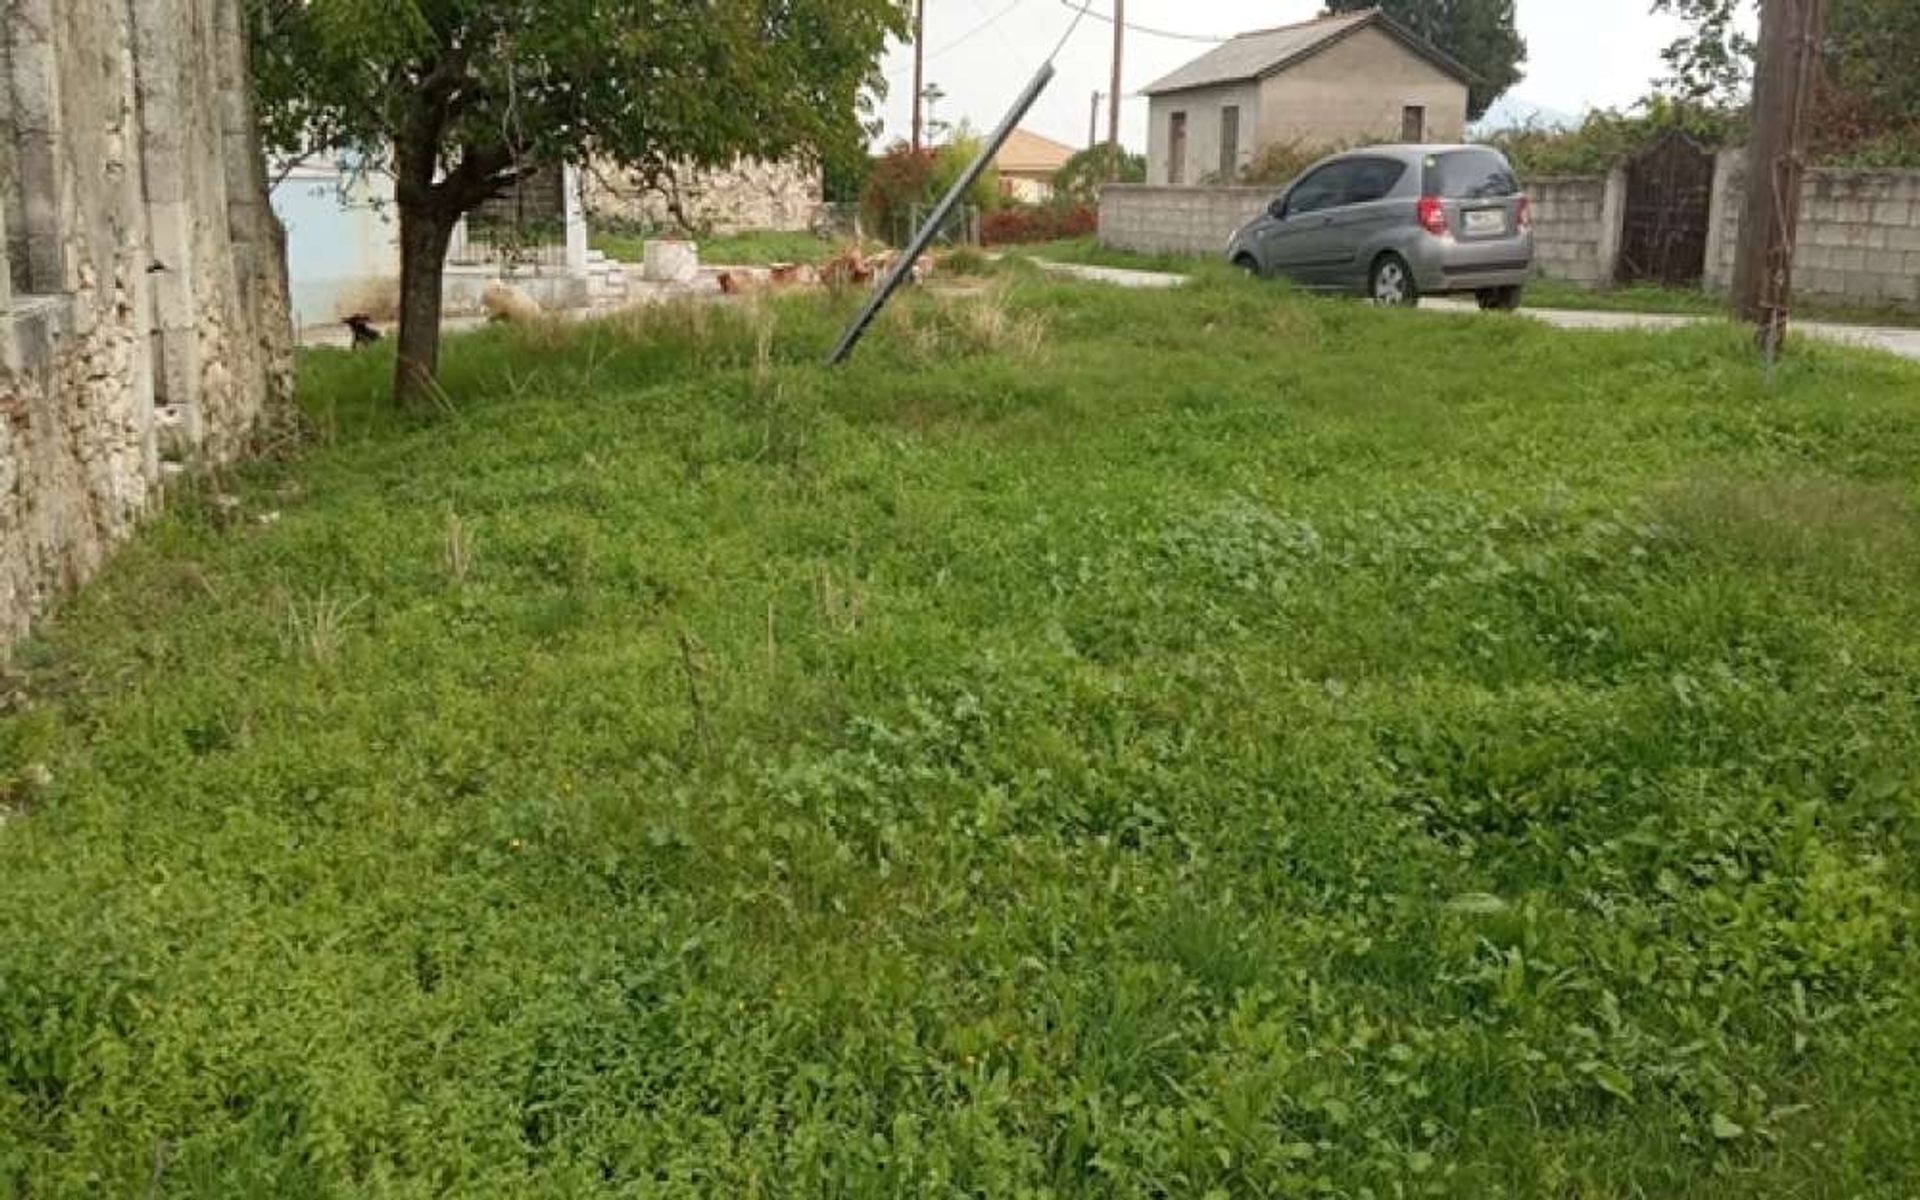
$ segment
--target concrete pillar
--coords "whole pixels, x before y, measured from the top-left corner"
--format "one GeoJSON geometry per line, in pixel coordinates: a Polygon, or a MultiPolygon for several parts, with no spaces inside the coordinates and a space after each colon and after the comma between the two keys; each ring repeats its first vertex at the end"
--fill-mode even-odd
{"type": "MultiPolygon", "coordinates": [[[[120,12],[117,50],[120,57],[119,71],[121,124],[118,141],[119,160],[114,165],[122,182],[119,206],[126,219],[116,248],[132,324],[138,336],[152,329],[154,314],[151,276],[146,269],[153,261],[146,223],[136,40],[130,8],[120,12]]],[[[150,485],[159,481],[162,473],[157,422],[155,340],[149,336],[135,349],[129,401],[141,429],[140,448],[142,475],[150,485]]]]}
{"type": "Polygon", "coordinates": [[[18,210],[10,221],[11,259],[19,264],[29,292],[56,293],[72,290],[67,249],[57,153],[62,137],[58,66],[53,53],[54,0],[14,0],[6,24],[9,96],[18,210]]]}
{"type": "Polygon", "coordinates": [[[1732,265],[1729,241],[1729,224],[1738,214],[1742,200],[1735,183],[1744,170],[1744,150],[1737,148],[1727,148],[1717,154],[1711,195],[1704,277],[1705,286],[1714,289],[1725,289],[1731,286],[1732,265]]]}
{"type": "Polygon", "coordinates": [[[1602,205],[1597,255],[1598,282],[1603,286],[1610,285],[1617,279],[1620,254],[1623,240],[1628,188],[1628,173],[1624,167],[1616,167],[1607,177],[1602,205]]]}
{"type": "Polygon", "coordinates": [[[581,171],[573,163],[563,165],[562,182],[566,244],[566,270],[569,275],[582,276],[586,273],[589,249],[588,228],[583,200],[581,171]]]}
{"type": "Polygon", "coordinates": [[[156,405],[164,410],[173,455],[189,458],[204,441],[204,425],[197,401],[201,368],[198,342],[195,277],[198,265],[193,250],[196,215],[191,197],[187,148],[188,115],[177,72],[167,68],[180,61],[181,39],[193,29],[191,14],[178,12],[172,0],[129,0],[140,116],[138,134],[149,247],[156,271],[152,274],[154,392],[156,405]]]}

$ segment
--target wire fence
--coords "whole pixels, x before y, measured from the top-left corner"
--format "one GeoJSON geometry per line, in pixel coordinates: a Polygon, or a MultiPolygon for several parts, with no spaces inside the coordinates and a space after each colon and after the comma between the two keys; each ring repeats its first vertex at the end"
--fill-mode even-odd
{"type": "Polygon", "coordinates": [[[567,264],[567,249],[564,225],[548,223],[525,225],[484,220],[477,215],[457,227],[446,262],[451,266],[472,267],[489,266],[502,268],[561,267],[567,264]]]}
{"type": "MultiPolygon", "coordinates": [[[[979,246],[981,242],[981,209],[972,205],[960,205],[953,211],[934,234],[934,243],[947,246],[979,246]]],[[[888,223],[888,228],[878,231],[891,245],[899,246],[909,243],[932,212],[932,206],[913,205],[903,213],[895,214],[888,223]]]]}

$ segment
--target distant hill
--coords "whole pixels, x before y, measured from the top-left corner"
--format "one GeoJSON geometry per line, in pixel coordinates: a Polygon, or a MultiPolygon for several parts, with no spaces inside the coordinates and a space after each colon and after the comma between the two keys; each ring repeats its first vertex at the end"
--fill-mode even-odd
{"type": "Polygon", "coordinates": [[[1580,117],[1532,103],[1524,98],[1510,93],[1496,102],[1473,127],[1471,132],[1477,136],[1508,129],[1532,126],[1546,128],[1569,128],[1579,124],[1580,117]]]}

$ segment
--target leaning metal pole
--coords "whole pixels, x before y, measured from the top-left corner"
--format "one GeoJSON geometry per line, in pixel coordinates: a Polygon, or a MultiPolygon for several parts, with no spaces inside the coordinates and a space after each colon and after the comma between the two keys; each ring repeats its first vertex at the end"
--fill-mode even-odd
{"type": "Polygon", "coordinates": [[[882,279],[859,313],[845,331],[829,359],[829,365],[839,365],[848,359],[871,323],[896,292],[956,208],[1026,115],[1057,73],[1050,59],[1042,66],[977,155],[922,225],[907,248],[882,279]]]}

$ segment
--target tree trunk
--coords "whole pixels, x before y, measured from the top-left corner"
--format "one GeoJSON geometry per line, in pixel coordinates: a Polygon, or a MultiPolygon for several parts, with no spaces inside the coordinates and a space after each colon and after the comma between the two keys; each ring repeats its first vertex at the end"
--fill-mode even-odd
{"type": "Polygon", "coordinates": [[[395,398],[404,408],[431,404],[440,393],[437,381],[442,317],[445,261],[457,217],[450,217],[434,204],[410,203],[404,199],[399,202],[401,243],[400,322],[394,385],[395,398]]]}

